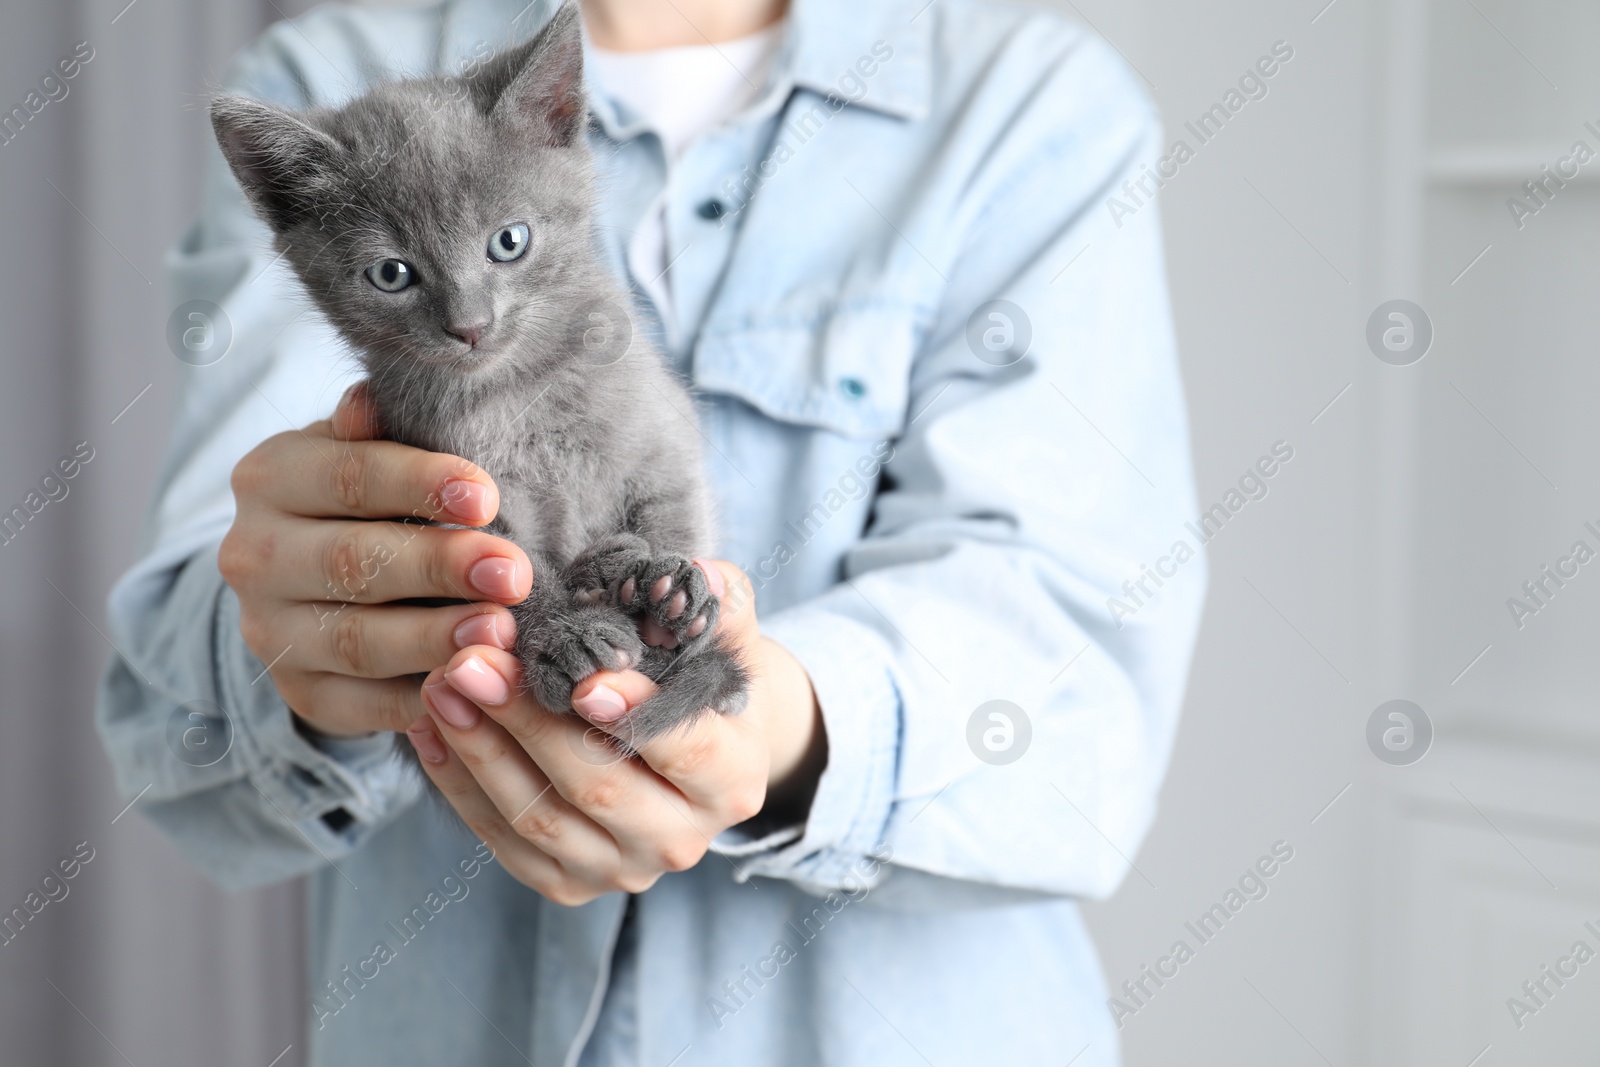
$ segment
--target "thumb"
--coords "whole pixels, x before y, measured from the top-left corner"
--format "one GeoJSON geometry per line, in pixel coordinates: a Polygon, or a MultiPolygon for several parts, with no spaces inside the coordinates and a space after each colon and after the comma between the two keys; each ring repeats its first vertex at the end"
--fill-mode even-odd
{"type": "MultiPolygon", "coordinates": [[[[592,723],[606,727],[654,694],[658,686],[650,678],[635,670],[615,671],[601,670],[579,681],[573,690],[572,702],[575,710],[592,723]]],[[[717,628],[719,639],[744,648],[759,638],[753,585],[741,569],[728,561],[695,559],[694,563],[702,569],[713,594],[717,596],[721,605],[717,628]]]]}
{"type": "Polygon", "coordinates": [[[381,435],[381,427],[377,405],[371,397],[368,383],[364,380],[349,387],[340,399],[331,420],[332,434],[336,440],[352,441],[371,440],[381,435]]]}
{"type": "Polygon", "coordinates": [[[694,563],[705,573],[709,587],[721,604],[717,627],[720,635],[739,643],[754,640],[758,635],[755,591],[749,578],[738,566],[725,560],[694,559],[694,563]]]}

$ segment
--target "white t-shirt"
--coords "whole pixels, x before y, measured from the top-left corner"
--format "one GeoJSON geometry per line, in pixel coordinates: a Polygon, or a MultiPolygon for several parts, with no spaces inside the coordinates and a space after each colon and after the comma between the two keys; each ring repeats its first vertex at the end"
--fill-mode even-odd
{"type": "MultiPolygon", "coordinates": [[[[780,21],[753,34],[719,44],[624,52],[591,47],[591,72],[601,88],[660,136],[666,159],[669,183],[674,165],[693,141],[747,109],[761,94],[782,41],[785,22],[780,21]]],[[[666,315],[670,256],[665,242],[665,196],[646,213],[628,246],[629,266],[666,315]]]]}

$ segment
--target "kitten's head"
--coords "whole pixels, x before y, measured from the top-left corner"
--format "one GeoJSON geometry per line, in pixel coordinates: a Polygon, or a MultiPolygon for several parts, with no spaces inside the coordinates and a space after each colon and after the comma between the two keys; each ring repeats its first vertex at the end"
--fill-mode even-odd
{"type": "Polygon", "coordinates": [[[576,3],[566,3],[535,39],[501,53],[459,77],[436,77],[382,85],[341,108],[292,113],[238,96],[221,96],[210,108],[218,142],[237,179],[323,312],[361,354],[371,373],[403,373],[426,365],[474,376],[509,372],[512,354],[549,349],[565,335],[576,304],[592,293],[592,162],[582,140],[587,114],[583,92],[581,34],[576,3]]]}

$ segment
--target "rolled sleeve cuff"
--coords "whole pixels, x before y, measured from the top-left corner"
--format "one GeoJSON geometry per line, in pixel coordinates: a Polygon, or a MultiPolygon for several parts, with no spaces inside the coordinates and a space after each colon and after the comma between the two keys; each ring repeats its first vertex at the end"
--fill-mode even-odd
{"type": "Polygon", "coordinates": [[[860,883],[863,860],[881,848],[895,794],[903,701],[892,670],[893,656],[881,633],[853,619],[820,607],[801,605],[763,620],[762,633],[785,647],[804,667],[815,691],[827,735],[828,757],[804,825],[762,833],[752,832],[749,823],[729,829],[716,838],[711,849],[734,860],[740,882],[757,875],[794,881],[825,891],[860,883]]]}
{"type": "Polygon", "coordinates": [[[421,785],[394,755],[394,739],[388,733],[353,739],[312,738],[298,728],[293,715],[266,675],[266,667],[245,645],[239,630],[239,604],[233,592],[224,586],[218,596],[214,637],[219,685],[226,696],[224,705],[233,713],[247,779],[264,800],[267,814],[279,818],[329,854],[351,850],[420,794],[421,785]]]}

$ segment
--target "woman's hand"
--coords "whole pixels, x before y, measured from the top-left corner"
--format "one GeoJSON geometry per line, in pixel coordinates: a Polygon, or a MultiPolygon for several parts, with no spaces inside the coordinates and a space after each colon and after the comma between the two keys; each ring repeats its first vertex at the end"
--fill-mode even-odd
{"type": "Polygon", "coordinates": [[[643,892],[665,873],[696,865],[719,832],[762,813],[773,820],[803,819],[826,759],[826,742],[816,698],[804,669],[783,647],[760,636],[750,582],[739,568],[722,561],[699,561],[723,606],[717,630],[741,656],[753,677],[749,706],[737,716],[708,713],[690,726],[640,746],[640,759],[621,758],[602,733],[627,737],[627,712],[654,692],[654,684],[637,672],[599,672],[580,683],[573,695],[580,716],[552,714],[519,690],[520,663],[512,653],[486,646],[464,649],[426,680],[422,690],[430,712],[407,731],[427,774],[509,873],[554,902],[575,906],[612,891],[643,892]]]}
{"type": "Polygon", "coordinates": [[[436,669],[460,648],[477,645],[514,646],[515,625],[505,606],[522,600],[531,589],[532,567],[520,547],[477,530],[454,530],[383,521],[419,517],[476,527],[495,516],[499,493],[487,473],[462,459],[378,440],[374,408],[359,385],[343,397],[332,419],[268,439],[243,458],[232,475],[238,514],[217,556],[220,572],[239,598],[242,636],[298,719],[330,737],[403,730],[424,712],[414,676],[436,669]],[[388,603],[422,597],[488,601],[441,607],[388,603]]]}

